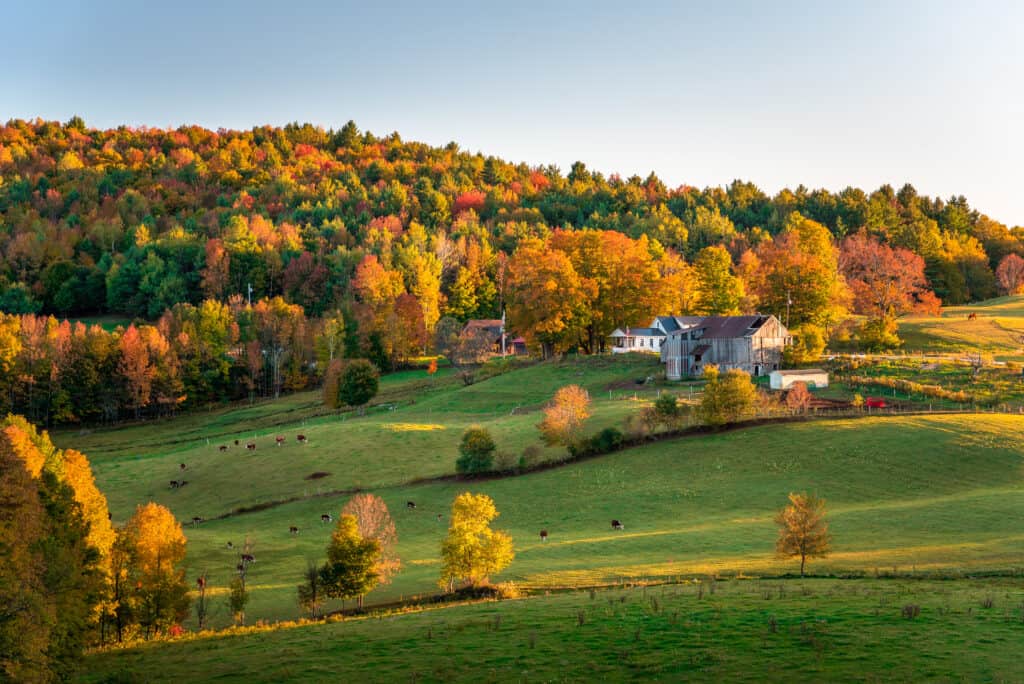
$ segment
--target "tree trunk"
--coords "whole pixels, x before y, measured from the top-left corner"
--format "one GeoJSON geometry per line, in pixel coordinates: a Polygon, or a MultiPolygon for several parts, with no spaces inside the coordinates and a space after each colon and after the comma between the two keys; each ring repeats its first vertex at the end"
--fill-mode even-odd
{"type": "Polygon", "coordinates": [[[804,576],[804,572],[806,557],[804,554],[801,554],[801,558],[800,575],[802,579],[804,576]]]}

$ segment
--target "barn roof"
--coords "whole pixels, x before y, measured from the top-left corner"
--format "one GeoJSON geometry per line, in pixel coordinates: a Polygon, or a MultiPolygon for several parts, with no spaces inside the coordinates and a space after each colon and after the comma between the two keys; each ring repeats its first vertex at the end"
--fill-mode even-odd
{"type": "Polygon", "coordinates": [[[809,369],[776,370],[771,373],[785,377],[812,375],[817,375],[822,374],[827,375],[827,372],[822,369],[813,368],[809,369]]]}
{"type": "Polygon", "coordinates": [[[701,339],[727,339],[747,337],[754,335],[770,318],[770,316],[760,315],[748,315],[744,316],[718,316],[696,317],[673,317],[679,327],[669,333],[673,335],[692,329],[698,329],[703,330],[701,339]]]}

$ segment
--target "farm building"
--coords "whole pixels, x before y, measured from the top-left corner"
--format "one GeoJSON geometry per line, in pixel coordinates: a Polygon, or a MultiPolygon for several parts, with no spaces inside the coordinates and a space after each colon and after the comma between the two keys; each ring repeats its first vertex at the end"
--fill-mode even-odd
{"type": "Polygon", "coordinates": [[[528,354],[526,342],[523,338],[518,336],[512,337],[506,329],[504,318],[500,319],[472,319],[466,322],[460,334],[464,336],[478,335],[488,340],[493,353],[505,355],[524,355],[528,354]]]}
{"type": "Polygon", "coordinates": [[[770,373],[770,387],[774,390],[785,390],[790,388],[794,383],[801,382],[805,383],[807,387],[820,388],[828,387],[828,373],[820,369],[800,369],[798,370],[775,370],[770,373]]]}
{"type": "Polygon", "coordinates": [[[611,349],[612,353],[642,352],[659,353],[666,336],[663,331],[654,327],[642,327],[632,328],[628,327],[624,330],[616,329],[610,336],[614,343],[611,349]]]}
{"type": "Polygon", "coordinates": [[[666,377],[671,380],[683,377],[701,375],[706,365],[717,365],[721,370],[740,369],[754,376],[763,375],[779,368],[783,350],[792,339],[787,329],[775,316],[758,314],[743,316],[682,316],[660,317],[655,321],[667,335],[661,347],[661,359],[666,365],[666,377]]]}

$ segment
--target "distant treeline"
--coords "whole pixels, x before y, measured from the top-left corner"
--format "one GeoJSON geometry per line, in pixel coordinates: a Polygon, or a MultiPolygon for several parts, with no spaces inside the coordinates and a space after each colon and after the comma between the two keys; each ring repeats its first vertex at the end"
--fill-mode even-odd
{"type": "MultiPolygon", "coordinates": [[[[450,345],[462,321],[507,315],[510,328],[543,354],[570,349],[601,351],[615,327],[645,325],[653,314],[724,314],[756,311],[778,315],[797,332],[797,356],[819,349],[851,310],[870,317],[855,333],[865,346],[892,346],[897,316],[1016,291],[1024,280],[1022,233],[982,216],[960,196],[945,201],[920,195],[910,186],[865,191],[784,190],[772,197],[739,180],[724,188],[666,187],[653,173],[646,178],[605,177],[576,162],[566,176],[554,167],[530,167],[461,151],[454,142],[442,148],[361,132],[351,122],[336,132],[305,125],[216,132],[199,128],[91,130],[77,117],[66,123],[12,120],[0,132],[0,312],[68,317],[108,312],[138,319],[134,331],[156,358],[163,344],[177,357],[182,388],[171,381],[158,403],[165,406],[293,388],[316,376],[312,336],[330,326],[346,356],[366,356],[382,367],[428,350],[439,336],[450,345]],[[297,342],[284,358],[257,319],[285,320],[297,342]]],[[[0,366],[8,404],[37,420],[135,413],[139,400],[112,399],[111,374],[122,361],[96,352],[100,389],[91,408],[59,405],[56,381],[45,367],[65,368],[60,352],[36,354],[41,337],[107,340],[107,346],[131,345],[122,333],[109,335],[24,317],[18,322],[22,360],[0,366]],[[38,407],[42,385],[51,408],[38,407]]]]}

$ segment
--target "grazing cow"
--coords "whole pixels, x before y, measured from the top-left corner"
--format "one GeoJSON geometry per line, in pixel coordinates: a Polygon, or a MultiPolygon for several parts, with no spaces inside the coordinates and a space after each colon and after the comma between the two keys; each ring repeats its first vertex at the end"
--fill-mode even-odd
{"type": "Polygon", "coordinates": [[[296,439],[299,443],[304,444],[308,441],[306,436],[302,434],[298,434],[296,439]]]}
{"type": "Polygon", "coordinates": [[[407,501],[406,506],[409,510],[416,509],[416,505],[415,502],[411,501],[407,501]]]}
{"type": "Polygon", "coordinates": [[[229,540],[226,544],[226,547],[229,549],[233,549],[234,547],[232,542],[230,541],[229,540]]]}
{"type": "Polygon", "coordinates": [[[541,530],[540,532],[540,536],[541,542],[546,542],[548,538],[548,534],[547,530],[541,530]]]}
{"type": "Polygon", "coordinates": [[[198,527],[201,522],[203,522],[202,518],[198,516],[196,516],[192,518],[192,524],[194,527],[198,527]]]}
{"type": "Polygon", "coordinates": [[[296,526],[290,526],[289,531],[291,535],[297,535],[300,529],[296,526]]]}
{"type": "Polygon", "coordinates": [[[285,441],[285,438],[282,436],[276,436],[275,438],[276,446],[281,447],[285,441]]]}
{"type": "Polygon", "coordinates": [[[237,571],[241,574],[245,572],[246,568],[244,564],[240,563],[236,566],[237,571]]]}
{"type": "Polygon", "coordinates": [[[437,521],[440,522],[438,523],[443,522],[443,517],[441,513],[437,514],[437,521]]]}
{"type": "Polygon", "coordinates": [[[967,317],[969,321],[972,321],[977,319],[977,313],[972,312],[967,317]]]}
{"type": "Polygon", "coordinates": [[[170,488],[175,489],[185,486],[188,482],[184,480],[170,480],[170,488]]]}
{"type": "Polygon", "coordinates": [[[228,450],[228,446],[226,445],[220,445],[219,447],[219,451],[224,452],[225,452],[228,450]]]}
{"type": "Polygon", "coordinates": [[[616,530],[624,530],[624,526],[619,520],[615,519],[614,518],[611,522],[611,524],[612,528],[616,530]]]}
{"type": "Polygon", "coordinates": [[[246,444],[247,451],[248,450],[252,451],[256,450],[256,443],[252,442],[250,442],[246,444]]]}
{"type": "Polygon", "coordinates": [[[180,463],[179,466],[180,470],[182,471],[186,470],[186,464],[184,463],[180,463]]]}
{"type": "Polygon", "coordinates": [[[240,444],[240,440],[236,439],[234,441],[234,445],[237,446],[241,445],[240,444]]]}
{"type": "Polygon", "coordinates": [[[321,523],[328,523],[332,521],[332,516],[329,514],[322,514],[320,517],[321,523]]]}
{"type": "Polygon", "coordinates": [[[255,559],[253,555],[247,553],[243,553],[240,557],[242,562],[247,564],[250,563],[254,563],[255,559]]]}

